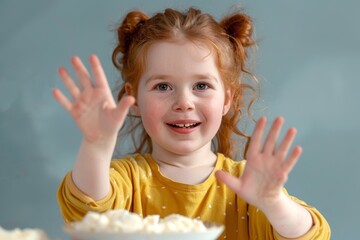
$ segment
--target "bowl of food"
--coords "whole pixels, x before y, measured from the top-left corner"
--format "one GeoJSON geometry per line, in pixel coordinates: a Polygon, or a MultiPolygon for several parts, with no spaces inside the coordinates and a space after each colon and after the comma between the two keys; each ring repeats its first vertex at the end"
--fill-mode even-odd
{"type": "Polygon", "coordinates": [[[211,223],[205,223],[198,219],[192,219],[181,215],[175,214],[170,215],[164,218],[160,218],[159,215],[150,215],[144,218],[137,214],[129,212],[125,210],[112,210],[105,213],[88,212],[81,221],[69,223],[64,226],[64,230],[71,240],[166,240],[164,239],[179,240],[187,239],[196,240],[215,240],[223,232],[224,228],[222,225],[211,223]]]}

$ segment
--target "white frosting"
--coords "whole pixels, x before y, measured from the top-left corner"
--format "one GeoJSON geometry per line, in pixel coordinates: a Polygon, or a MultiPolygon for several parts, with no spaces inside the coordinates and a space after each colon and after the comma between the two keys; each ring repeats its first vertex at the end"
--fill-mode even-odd
{"type": "Polygon", "coordinates": [[[6,230],[1,227],[0,228],[0,239],[5,240],[48,240],[48,238],[44,231],[40,229],[31,229],[27,228],[25,229],[21,229],[17,228],[12,230],[6,230]]]}
{"type": "Polygon", "coordinates": [[[82,220],[72,224],[74,230],[96,232],[133,232],[156,233],[181,232],[205,232],[207,229],[203,222],[197,219],[193,219],[177,214],[173,214],[161,219],[159,215],[150,215],[144,218],[137,214],[129,212],[125,210],[112,210],[105,213],[88,212],[82,220]]]}

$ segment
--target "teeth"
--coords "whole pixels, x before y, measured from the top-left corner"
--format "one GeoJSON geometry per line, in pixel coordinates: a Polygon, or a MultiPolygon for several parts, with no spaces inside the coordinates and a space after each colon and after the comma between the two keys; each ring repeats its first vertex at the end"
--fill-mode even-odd
{"type": "Polygon", "coordinates": [[[174,124],[172,125],[180,128],[187,128],[197,125],[197,123],[193,123],[189,124],[174,124]]]}

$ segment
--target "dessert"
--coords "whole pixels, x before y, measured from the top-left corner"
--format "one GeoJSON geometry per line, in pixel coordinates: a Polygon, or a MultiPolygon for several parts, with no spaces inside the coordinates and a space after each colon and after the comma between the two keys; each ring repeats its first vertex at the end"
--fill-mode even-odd
{"type": "Polygon", "coordinates": [[[161,219],[159,215],[150,215],[144,218],[137,214],[124,210],[120,209],[118,210],[111,210],[104,213],[88,212],[81,221],[71,223],[70,226],[74,231],[89,232],[104,232],[135,233],[175,233],[198,232],[206,232],[208,229],[202,221],[198,219],[193,219],[177,214],[173,214],[161,219]]]}
{"type": "Polygon", "coordinates": [[[17,228],[12,230],[7,230],[0,227],[0,239],[13,240],[46,240],[50,239],[48,237],[43,230],[39,229],[33,229],[29,228],[21,229],[17,228]]]}

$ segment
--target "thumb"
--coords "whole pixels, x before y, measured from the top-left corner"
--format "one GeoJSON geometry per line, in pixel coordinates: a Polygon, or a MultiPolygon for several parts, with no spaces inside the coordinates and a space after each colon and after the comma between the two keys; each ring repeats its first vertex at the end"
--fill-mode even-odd
{"type": "Polygon", "coordinates": [[[125,118],[130,108],[135,102],[135,98],[132,96],[124,96],[119,102],[115,112],[115,118],[120,121],[123,121],[125,118]]]}
{"type": "Polygon", "coordinates": [[[242,183],[241,179],[240,179],[229,174],[229,173],[222,170],[215,172],[215,176],[217,179],[218,180],[228,186],[233,192],[237,193],[241,192],[241,187],[242,183]]]}

